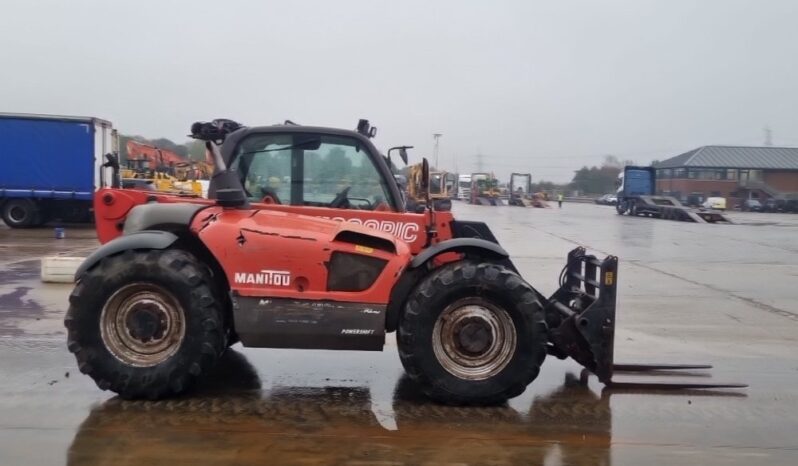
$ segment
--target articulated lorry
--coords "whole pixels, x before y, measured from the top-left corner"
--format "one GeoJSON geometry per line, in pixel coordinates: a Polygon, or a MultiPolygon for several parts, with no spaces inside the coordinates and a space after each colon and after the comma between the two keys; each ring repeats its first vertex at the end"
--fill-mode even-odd
{"type": "Polygon", "coordinates": [[[631,216],[644,216],[672,220],[702,223],[730,222],[723,214],[717,211],[700,209],[694,209],[684,206],[680,201],[673,197],[656,195],[656,168],[649,166],[626,166],[619,175],[618,182],[616,211],[620,215],[627,214],[631,216]]]}
{"type": "Polygon", "coordinates": [[[106,153],[117,152],[117,135],[110,121],[88,117],[0,113],[0,159],[3,163],[3,168],[0,172],[0,212],[5,223],[12,228],[34,227],[56,219],[68,222],[92,221],[93,215],[92,201],[95,190],[101,186],[103,176],[112,176],[112,169],[103,167],[106,153]]]}

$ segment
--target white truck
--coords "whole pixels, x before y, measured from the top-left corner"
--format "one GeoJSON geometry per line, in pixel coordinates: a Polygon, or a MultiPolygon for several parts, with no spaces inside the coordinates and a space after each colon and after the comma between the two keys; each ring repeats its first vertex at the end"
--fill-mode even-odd
{"type": "Polygon", "coordinates": [[[466,202],[470,201],[471,191],[471,174],[463,174],[458,176],[458,182],[457,199],[466,202]]]}

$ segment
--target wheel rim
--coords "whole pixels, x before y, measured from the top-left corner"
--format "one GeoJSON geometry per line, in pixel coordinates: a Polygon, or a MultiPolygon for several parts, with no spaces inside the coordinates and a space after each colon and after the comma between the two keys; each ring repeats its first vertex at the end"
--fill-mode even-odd
{"type": "Polygon", "coordinates": [[[433,331],[433,350],[437,359],[447,372],[459,378],[467,380],[482,380],[492,377],[505,368],[514,355],[516,346],[516,331],[511,317],[505,310],[479,298],[466,298],[453,303],[442,312],[436,321],[433,331]]]}
{"type": "Polygon", "coordinates": [[[13,205],[9,210],[8,215],[11,221],[15,223],[19,223],[24,222],[27,216],[27,211],[22,207],[17,205],[13,205]]]}
{"type": "Polygon", "coordinates": [[[121,288],[112,295],[103,308],[101,315],[101,336],[106,347],[118,360],[134,366],[145,367],[157,365],[167,360],[177,352],[185,336],[185,323],[183,310],[176,298],[166,290],[156,285],[148,283],[134,283],[121,288]]]}

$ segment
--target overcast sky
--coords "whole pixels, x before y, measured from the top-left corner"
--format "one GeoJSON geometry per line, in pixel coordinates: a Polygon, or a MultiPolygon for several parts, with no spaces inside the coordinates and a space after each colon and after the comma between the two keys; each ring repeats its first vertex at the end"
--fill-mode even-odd
{"type": "Polygon", "coordinates": [[[402,143],[416,146],[411,159],[432,155],[433,133],[441,132],[440,165],[466,173],[475,169],[475,154],[482,152],[485,168],[505,177],[510,171],[532,172],[534,180],[568,181],[579,165],[600,163],[605,153],[647,164],[705,144],[760,145],[764,140],[764,126],[772,128],[774,145],[798,145],[798,0],[463,1],[163,1],[5,0],[0,15],[0,111],[88,115],[111,119],[120,132],[184,140],[191,121],[225,117],[250,125],[273,124],[289,118],[299,123],[353,128],[359,118],[369,118],[380,130],[375,144],[383,148],[402,143]]]}

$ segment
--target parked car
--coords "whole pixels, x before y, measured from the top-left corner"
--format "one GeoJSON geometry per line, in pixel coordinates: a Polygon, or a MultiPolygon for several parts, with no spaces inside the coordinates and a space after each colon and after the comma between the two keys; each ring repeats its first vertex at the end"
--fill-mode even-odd
{"type": "Polygon", "coordinates": [[[784,199],[779,199],[771,198],[766,200],[761,209],[765,212],[787,212],[787,201],[784,199]]]}
{"type": "Polygon", "coordinates": [[[743,202],[741,209],[743,211],[758,212],[762,212],[763,207],[759,200],[753,199],[748,199],[743,202]]]}
{"type": "Polygon", "coordinates": [[[723,197],[709,197],[702,205],[703,208],[710,209],[725,211],[727,206],[726,203],[726,199],[723,197]]]}
{"type": "Polygon", "coordinates": [[[594,203],[601,205],[616,205],[617,203],[617,198],[615,194],[606,194],[594,199],[594,203]]]}

